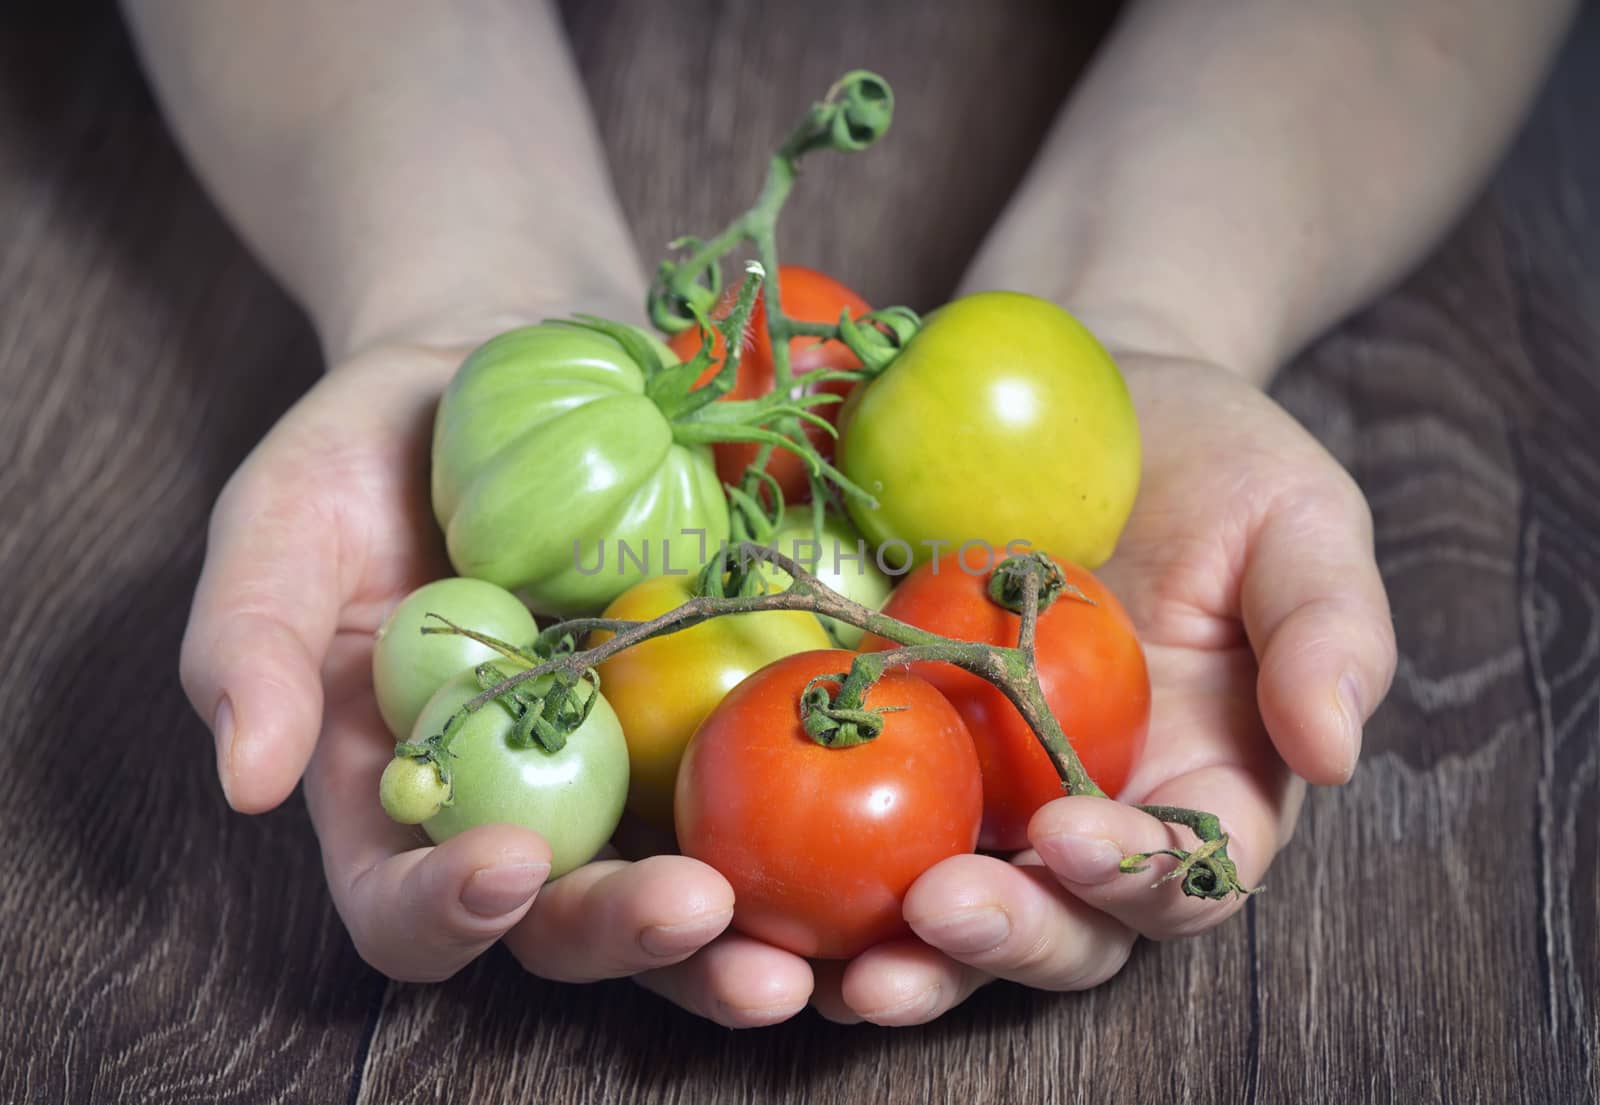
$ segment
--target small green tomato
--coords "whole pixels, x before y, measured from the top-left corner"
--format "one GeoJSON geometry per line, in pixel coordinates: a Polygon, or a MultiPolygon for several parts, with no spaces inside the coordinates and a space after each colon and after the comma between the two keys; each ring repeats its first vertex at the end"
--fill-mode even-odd
{"type": "MultiPolygon", "coordinates": [[[[572,733],[560,751],[550,752],[537,744],[522,748],[512,744],[516,724],[509,709],[497,699],[489,701],[469,715],[452,734],[447,753],[453,801],[422,824],[426,833],[436,844],[478,825],[513,822],[538,832],[551,847],[552,879],[588,861],[608,841],[620,819],[628,787],[628,750],[618,718],[602,695],[596,695],[586,720],[572,733]]],[[[450,719],[481,691],[474,671],[468,670],[446,683],[423,708],[412,733],[418,743],[443,732],[450,719]]],[[[508,677],[523,668],[504,659],[493,665],[508,677]]],[[[542,691],[549,680],[535,680],[531,688],[542,691]]]]}
{"type": "MultiPolygon", "coordinates": [[[[877,565],[874,552],[848,520],[832,513],[826,514],[821,530],[815,533],[809,504],[787,510],[766,545],[799,562],[829,588],[873,610],[879,609],[887,599],[894,583],[877,565]]],[[[854,648],[864,633],[859,627],[818,615],[824,626],[843,647],[854,648]]],[[[782,587],[788,585],[787,573],[773,570],[782,587]]]]}
{"type": "Polygon", "coordinates": [[[459,625],[519,647],[528,645],[537,635],[536,621],[519,599],[499,586],[478,579],[448,578],[425,584],[406,597],[378,630],[373,653],[373,684],[382,717],[397,740],[406,738],[428,699],[449,679],[501,654],[486,645],[454,633],[422,634],[423,626],[444,626],[427,614],[438,614],[459,625]]]}
{"type": "Polygon", "coordinates": [[[440,777],[437,767],[431,762],[408,756],[396,756],[385,769],[380,780],[379,796],[384,810],[392,819],[403,824],[420,824],[439,813],[449,793],[449,787],[440,777]]]}

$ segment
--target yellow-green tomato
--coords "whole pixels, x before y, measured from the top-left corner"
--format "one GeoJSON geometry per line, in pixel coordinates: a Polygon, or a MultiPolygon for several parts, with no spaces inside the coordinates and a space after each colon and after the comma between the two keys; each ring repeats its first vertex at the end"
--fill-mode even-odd
{"type": "Polygon", "coordinates": [[[396,756],[386,767],[380,779],[380,803],[392,819],[403,824],[420,824],[438,814],[450,792],[435,764],[409,756],[396,756]]]}
{"type": "MultiPolygon", "coordinates": [[[[628,806],[636,815],[660,827],[673,825],[673,798],[679,761],[696,728],[734,686],[757,670],[778,659],[799,652],[832,647],[820,622],[807,611],[769,611],[716,618],[687,630],[651,639],[613,656],[598,667],[602,690],[615,708],[627,740],[631,779],[628,806]]],[[[656,618],[692,598],[695,576],[658,576],[634,585],[607,608],[603,617],[641,621],[656,618]]],[[[610,634],[596,632],[588,643],[592,646],[607,640],[610,634]]]]}
{"type": "MultiPolygon", "coordinates": [[[[557,877],[590,860],[609,839],[619,822],[628,787],[628,752],[619,721],[605,697],[597,694],[586,721],[568,737],[562,750],[550,753],[536,743],[524,748],[513,745],[514,719],[505,705],[494,699],[478,708],[455,731],[448,747],[452,802],[422,824],[427,834],[436,844],[475,826],[510,822],[536,831],[548,842],[552,855],[551,877],[557,877]]],[[[415,743],[442,732],[453,714],[481,692],[475,674],[467,670],[444,685],[425,706],[412,733],[415,743]]],[[[521,669],[514,663],[499,660],[495,666],[509,676],[521,669]]]]}
{"type": "Polygon", "coordinates": [[[477,579],[451,578],[428,583],[407,595],[378,630],[373,651],[373,683],[381,715],[396,739],[406,739],[427,700],[449,679],[501,654],[485,644],[457,634],[422,634],[423,626],[443,627],[443,623],[426,615],[436,614],[466,628],[518,647],[528,646],[537,635],[536,621],[519,599],[499,586],[477,579]]]}
{"type": "MultiPolygon", "coordinates": [[[[877,564],[873,550],[849,521],[832,513],[825,514],[821,530],[814,530],[812,513],[808,505],[787,510],[766,546],[797,561],[831,589],[873,610],[880,609],[892,590],[892,580],[877,564]]],[[[864,633],[860,628],[831,618],[821,617],[823,623],[838,643],[853,649],[864,633]]],[[[783,582],[787,582],[786,574],[775,571],[783,582]]]]}
{"type": "Polygon", "coordinates": [[[1091,569],[1109,558],[1133,505],[1141,471],[1138,423],[1124,380],[1111,358],[1082,324],[1051,302],[1019,293],[983,292],[958,299],[935,312],[879,378],[857,392],[844,417],[837,462],[845,474],[879,500],[875,509],[850,500],[851,517],[891,564],[910,558],[919,564],[977,541],[998,551],[1017,541],[1091,569]]]}

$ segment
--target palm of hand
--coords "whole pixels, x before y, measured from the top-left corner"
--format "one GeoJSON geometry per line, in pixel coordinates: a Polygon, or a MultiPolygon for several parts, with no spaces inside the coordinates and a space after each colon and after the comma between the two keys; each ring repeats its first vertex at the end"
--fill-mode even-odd
{"type": "Polygon", "coordinates": [[[655,970],[657,986],[687,1004],[712,1010],[763,1003],[697,966],[673,976],[659,970],[682,960],[727,927],[732,893],[716,872],[683,857],[659,856],[634,864],[597,861],[546,887],[549,852],[540,836],[513,825],[482,826],[432,848],[413,829],[390,822],[376,800],[378,780],[394,746],[378,714],[371,684],[372,632],[410,589],[450,572],[429,506],[426,460],[434,405],[461,352],[395,348],[367,353],[329,374],[281,421],[247,460],[220,498],[182,662],[186,687],[202,716],[228,715],[217,727],[219,766],[231,803],[245,811],[265,810],[284,800],[302,775],[334,902],[363,957],[394,978],[425,980],[447,977],[501,937],[528,967],[547,977],[584,980],[655,970]]]}
{"type": "MultiPolygon", "coordinates": [[[[1371,548],[1370,520],[1363,497],[1345,472],[1288,414],[1237,376],[1212,366],[1167,358],[1129,356],[1121,362],[1140,415],[1145,457],[1140,497],[1114,557],[1099,572],[1129,610],[1147,650],[1153,693],[1149,743],[1121,797],[1124,802],[1196,808],[1219,814],[1243,882],[1255,886],[1295,822],[1306,780],[1340,783],[1354,767],[1361,722],[1386,689],[1393,669],[1393,638],[1371,548]],[[1355,701],[1348,715],[1338,692],[1345,675],[1354,682],[1355,701]]],[[[1034,848],[1012,858],[956,857],[926,873],[907,897],[906,915],[921,940],[872,949],[841,970],[821,975],[816,1002],[826,1016],[904,1024],[932,1019],[994,976],[1054,990],[1091,986],[1116,973],[1137,934],[1165,937],[1203,930],[1240,908],[1242,898],[1214,902],[1185,898],[1177,885],[1150,886],[1174,861],[1157,858],[1145,876],[1119,873],[1119,856],[1193,845],[1192,837],[1126,805],[1088,798],[1065,798],[1042,808],[1029,829],[1034,848]]]]}
{"type": "MultiPolygon", "coordinates": [[[[712,870],[678,855],[593,863],[540,890],[549,853],[536,834],[511,826],[483,826],[432,849],[384,816],[373,795],[393,748],[370,691],[371,634],[409,589],[449,571],[427,502],[426,455],[433,404],[460,353],[390,350],[364,356],[325,378],[261,443],[220,500],[184,657],[185,682],[202,713],[214,712],[225,687],[235,724],[219,727],[219,757],[231,801],[242,810],[268,809],[286,796],[303,770],[334,899],[362,954],[394,977],[444,978],[501,937],[536,974],[578,980],[630,974],[686,1007],[729,1024],[765,1023],[791,1015],[810,997],[830,1017],[904,1023],[935,1017],[993,975],[1053,988],[1094,984],[1120,967],[1136,931],[1164,935],[1214,924],[1231,906],[1199,907],[1169,891],[1153,895],[1143,879],[1089,877],[1057,843],[1068,830],[1143,852],[1174,842],[1164,825],[1129,808],[1086,798],[1054,802],[1035,819],[1033,849],[1008,863],[985,856],[956,857],[926,874],[907,899],[906,915],[921,938],[875,948],[848,965],[818,965],[724,930],[731,916],[731,890],[712,870]],[[1009,935],[978,949],[940,919],[993,905],[1011,920],[1009,935]]],[[[1246,880],[1257,879],[1292,819],[1299,795],[1279,755],[1309,778],[1339,778],[1354,758],[1330,690],[1320,703],[1282,693],[1315,665],[1315,642],[1339,608],[1332,569],[1361,578],[1366,507],[1344,474],[1289,417],[1234,377],[1203,366],[1127,361],[1148,448],[1142,497],[1115,559],[1103,570],[1146,639],[1155,691],[1151,740],[1124,797],[1214,809],[1234,833],[1233,851],[1246,880]],[[1293,551],[1333,529],[1335,538],[1308,575],[1293,551]],[[1258,708],[1256,659],[1281,634],[1288,643],[1267,655],[1258,708]],[[1308,602],[1327,607],[1327,617],[1289,617],[1308,602]]],[[[1374,632],[1370,592],[1353,622],[1376,652],[1362,673],[1369,702],[1386,686],[1385,622],[1374,632]]]]}

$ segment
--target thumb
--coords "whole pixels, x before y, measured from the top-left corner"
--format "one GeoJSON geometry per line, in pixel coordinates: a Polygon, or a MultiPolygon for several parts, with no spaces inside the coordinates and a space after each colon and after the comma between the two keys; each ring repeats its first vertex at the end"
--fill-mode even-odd
{"type": "Polygon", "coordinates": [[[212,516],[205,561],[182,644],[180,681],[196,711],[213,727],[220,780],[230,805],[243,812],[261,812],[279,804],[293,790],[308,760],[320,730],[323,701],[320,667],[338,621],[338,534],[317,503],[315,484],[307,488],[274,468],[270,435],[234,476],[221,495],[212,516]]]}
{"type": "Polygon", "coordinates": [[[1266,511],[1252,540],[1242,581],[1241,606],[1246,629],[1258,659],[1257,703],[1271,738],[1289,768],[1316,785],[1342,783],[1352,775],[1360,750],[1364,722],[1387,692],[1395,670],[1396,647],[1387,598],[1374,558],[1371,513],[1358,488],[1346,478],[1339,485],[1296,497],[1282,496],[1266,511]]]}

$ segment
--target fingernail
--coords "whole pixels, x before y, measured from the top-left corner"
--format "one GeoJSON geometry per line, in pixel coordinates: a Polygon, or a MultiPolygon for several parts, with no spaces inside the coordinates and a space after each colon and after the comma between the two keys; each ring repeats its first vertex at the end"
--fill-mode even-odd
{"type": "Polygon", "coordinates": [[[1011,927],[1008,916],[998,908],[986,907],[942,916],[926,921],[913,923],[913,927],[920,937],[944,951],[958,955],[979,953],[991,950],[1000,944],[1010,935],[1011,927]]]}
{"type": "Polygon", "coordinates": [[[217,707],[213,719],[212,728],[218,751],[218,773],[226,798],[232,803],[231,786],[233,771],[233,746],[235,734],[235,724],[234,713],[230,698],[224,694],[217,707]]]}
{"type": "Polygon", "coordinates": [[[501,917],[526,903],[543,883],[549,872],[549,865],[544,863],[519,863],[479,869],[468,878],[460,894],[460,901],[467,910],[480,917],[490,919],[501,917]]]}
{"type": "Polygon", "coordinates": [[[1106,839],[1073,834],[1063,834],[1041,838],[1035,844],[1047,866],[1058,876],[1072,882],[1098,885],[1118,873],[1123,853],[1117,845],[1106,839]]]}
{"type": "Polygon", "coordinates": [[[1348,746],[1348,768],[1346,775],[1352,774],[1359,756],[1362,739],[1364,715],[1359,685],[1354,675],[1347,672],[1340,679],[1337,692],[1340,708],[1344,716],[1348,746]]]}
{"type": "Polygon", "coordinates": [[[698,949],[724,930],[732,919],[734,911],[730,908],[713,913],[706,914],[692,921],[678,924],[648,926],[641,930],[638,939],[641,946],[648,954],[655,956],[679,955],[698,949]]]}

